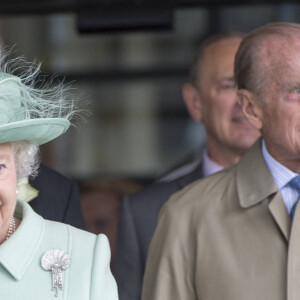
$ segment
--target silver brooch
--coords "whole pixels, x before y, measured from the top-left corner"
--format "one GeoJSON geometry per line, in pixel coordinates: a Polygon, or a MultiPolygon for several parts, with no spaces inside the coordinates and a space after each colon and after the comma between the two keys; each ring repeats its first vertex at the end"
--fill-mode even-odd
{"type": "Polygon", "coordinates": [[[41,263],[42,268],[47,271],[52,271],[52,290],[55,290],[55,295],[57,298],[58,294],[58,290],[63,290],[63,283],[62,270],[64,270],[68,268],[70,264],[70,260],[69,255],[62,250],[58,249],[53,249],[48,251],[42,256],[41,263]]]}

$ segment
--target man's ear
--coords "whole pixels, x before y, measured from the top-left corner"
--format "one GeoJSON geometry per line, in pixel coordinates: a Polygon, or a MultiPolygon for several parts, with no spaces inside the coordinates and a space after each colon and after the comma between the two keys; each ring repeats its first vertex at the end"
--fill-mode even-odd
{"type": "Polygon", "coordinates": [[[247,90],[243,89],[239,89],[237,93],[238,93],[239,102],[240,102],[243,113],[247,119],[253,126],[259,130],[262,128],[263,113],[261,107],[261,105],[259,104],[257,99],[253,93],[247,90]]]}
{"type": "Polygon", "coordinates": [[[185,83],[182,89],[182,93],[186,107],[190,116],[194,121],[198,122],[202,120],[202,107],[200,99],[199,91],[191,84],[189,83],[185,83]]]}

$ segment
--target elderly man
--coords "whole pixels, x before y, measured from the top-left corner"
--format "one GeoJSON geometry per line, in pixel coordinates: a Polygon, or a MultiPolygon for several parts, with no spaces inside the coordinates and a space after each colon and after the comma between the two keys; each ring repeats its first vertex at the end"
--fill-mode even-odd
{"type": "Polygon", "coordinates": [[[241,159],[238,164],[201,181],[196,182],[174,195],[162,209],[157,228],[149,252],[143,289],[142,300],[210,299],[231,300],[235,299],[252,300],[298,300],[300,296],[300,208],[295,209],[300,189],[300,25],[291,23],[273,23],[257,29],[245,37],[237,53],[235,65],[235,74],[243,111],[248,120],[262,133],[262,137],[241,159]]]}
{"type": "Polygon", "coordinates": [[[123,200],[121,219],[119,227],[119,237],[117,245],[117,253],[113,266],[113,272],[118,283],[120,300],[139,300],[141,295],[141,288],[149,244],[155,229],[160,208],[168,200],[169,196],[193,181],[202,178],[238,162],[242,154],[252,145],[259,135],[259,131],[246,121],[237,102],[237,96],[233,73],[234,57],[241,41],[241,36],[236,34],[228,34],[211,38],[203,43],[198,52],[190,73],[190,82],[184,85],[183,94],[186,105],[190,115],[196,121],[204,122],[207,139],[207,147],[203,154],[202,162],[193,171],[186,174],[169,182],[159,182],[140,192],[123,200]]]}

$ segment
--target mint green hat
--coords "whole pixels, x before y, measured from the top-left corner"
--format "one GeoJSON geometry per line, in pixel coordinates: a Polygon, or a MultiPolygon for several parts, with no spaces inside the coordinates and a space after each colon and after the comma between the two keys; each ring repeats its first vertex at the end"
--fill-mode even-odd
{"type": "Polygon", "coordinates": [[[23,76],[17,76],[9,74],[5,72],[0,72],[0,143],[25,140],[35,144],[40,145],[52,140],[64,133],[69,128],[70,124],[69,118],[71,117],[72,103],[68,102],[62,97],[64,87],[60,85],[56,87],[44,86],[40,89],[36,89],[32,80],[37,74],[39,70],[39,65],[36,69],[32,69],[23,76]]]}

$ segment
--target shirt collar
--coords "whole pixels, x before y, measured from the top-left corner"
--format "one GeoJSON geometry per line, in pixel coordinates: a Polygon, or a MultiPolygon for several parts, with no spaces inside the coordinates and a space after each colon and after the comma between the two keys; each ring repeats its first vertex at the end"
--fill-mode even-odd
{"type": "Polygon", "coordinates": [[[21,223],[13,235],[6,241],[0,245],[0,262],[3,266],[16,280],[20,280],[35,256],[36,251],[38,250],[44,233],[44,223],[42,218],[34,212],[28,204],[22,201],[18,200],[17,203],[14,216],[21,220],[21,223]]]}
{"type": "Polygon", "coordinates": [[[298,174],[292,171],[281,164],[270,155],[265,145],[264,140],[262,140],[262,153],[266,163],[275,182],[278,188],[281,189],[292,179],[296,176],[298,175],[298,174]]]}
{"type": "Polygon", "coordinates": [[[222,170],[223,168],[222,166],[218,164],[210,158],[209,157],[207,153],[207,147],[203,152],[203,173],[204,177],[206,177],[212,174],[222,170]]]}

